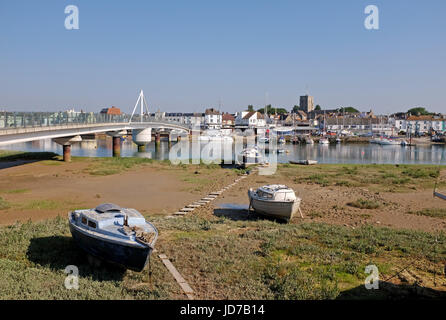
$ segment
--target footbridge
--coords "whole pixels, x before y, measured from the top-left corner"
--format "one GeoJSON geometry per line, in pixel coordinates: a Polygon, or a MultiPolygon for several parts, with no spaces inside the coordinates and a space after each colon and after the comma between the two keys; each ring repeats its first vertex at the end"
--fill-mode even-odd
{"type": "Polygon", "coordinates": [[[155,131],[155,142],[159,145],[161,133],[176,132],[180,140],[180,133],[191,133],[188,125],[176,122],[164,121],[150,117],[147,101],[144,96],[143,90],[141,90],[131,115],[122,114],[116,115],[100,113],[91,113],[70,111],[54,113],[34,112],[23,113],[17,112],[0,112],[0,146],[37,140],[50,139],[63,146],[64,161],[71,161],[71,144],[82,141],[82,135],[89,135],[97,133],[106,133],[113,138],[113,156],[119,156],[121,137],[128,134],[129,129],[132,133],[133,141],[141,152],[152,138],[152,130],[155,131]]]}
{"type": "Polygon", "coordinates": [[[174,122],[162,121],[144,115],[142,118],[137,116],[133,119],[127,115],[114,116],[101,114],[87,113],[72,113],[68,112],[52,113],[18,113],[0,112],[0,147],[5,145],[47,139],[52,139],[63,146],[64,150],[64,160],[69,161],[70,157],[71,144],[82,141],[82,135],[101,133],[105,133],[113,137],[113,146],[114,154],[119,154],[121,136],[127,135],[130,130],[133,136],[133,140],[141,149],[147,143],[151,141],[152,132],[154,133],[156,142],[159,142],[161,132],[166,132],[175,133],[180,137],[185,134],[189,134],[190,130],[188,125],[174,122]]]}

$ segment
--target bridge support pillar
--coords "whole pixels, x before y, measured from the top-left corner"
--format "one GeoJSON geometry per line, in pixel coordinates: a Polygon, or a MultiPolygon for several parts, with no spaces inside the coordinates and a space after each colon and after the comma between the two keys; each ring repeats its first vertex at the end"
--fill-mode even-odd
{"type": "Polygon", "coordinates": [[[161,139],[161,134],[158,132],[156,132],[155,135],[155,143],[156,145],[160,145],[161,139]]]}
{"type": "Polygon", "coordinates": [[[145,147],[147,143],[151,142],[151,128],[147,128],[145,129],[136,129],[132,130],[132,133],[133,141],[138,147],[138,152],[143,152],[145,151],[145,147]]]}
{"type": "Polygon", "coordinates": [[[117,136],[119,137],[113,137],[113,157],[120,157],[121,155],[121,137],[117,136]]]}
{"type": "Polygon", "coordinates": [[[63,161],[66,162],[71,162],[71,146],[70,144],[66,144],[64,145],[63,146],[63,161]]]}
{"type": "Polygon", "coordinates": [[[83,141],[82,140],[81,136],[77,135],[79,136],[69,137],[65,137],[53,139],[54,142],[63,146],[63,161],[66,162],[70,162],[71,160],[71,147],[72,143],[79,142],[83,141]]]}
{"type": "Polygon", "coordinates": [[[121,153],[121,137],[127,134],[127,130],[124,130],[120,131],[110,131],[106,133],[107,135],[112,137],[112,153],[113,157],[120,157],[121,153]]]}

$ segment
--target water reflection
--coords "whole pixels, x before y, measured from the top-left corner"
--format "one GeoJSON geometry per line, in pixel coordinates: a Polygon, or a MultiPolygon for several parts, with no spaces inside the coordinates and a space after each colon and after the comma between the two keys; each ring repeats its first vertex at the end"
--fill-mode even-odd
{"type": "MultiPolygon", "coordinates": [[[[290,160],[300,160],[307,159],[316,160],[320,163],[341,163],[368,164],[372,163],[381,164],[441,164],[446,165],[446,147],[442,145],[407,147],[395,145],[382,146],[375,144],[347,144],[325,145],[316,144],[312,145],[299,145],[285,144],[277,147],[286,151],[277,154],[278,162],[286,163],[290,160]]],[[[170,147],[174,146],[176,142],[161,141],[161,143],[157,148],[154,142],[147,144],[145,152],[139,153],[136,146],[130,139],[122,140],[121,157],[141,157],[162,160],[168,159],[170,147]]],[[[112,142],[110,138],[104,139],[88,140],[72,145],[72,155],[86,157],[108,157],[112,155],[112,142]]],[[[32,152],[47,151],[62,154],[62,147],[51,140],[42,140],[1,147],[3,149],[32,152]]],[[[220,153],[223,157],[228,150],[234,150],[232,142],[230,142],[221,144],[226,149],[220,153]]],[[[201,151],[210,147],[205,141],[199,144],[201,151]]],[[[219,142],[209,142],[215,145],[220,145],[219,142]]],[[[192,152],[192,145],[188,148],[192,152]]],[[[212,158],[216,155],[211,153],[212,158]]]]}

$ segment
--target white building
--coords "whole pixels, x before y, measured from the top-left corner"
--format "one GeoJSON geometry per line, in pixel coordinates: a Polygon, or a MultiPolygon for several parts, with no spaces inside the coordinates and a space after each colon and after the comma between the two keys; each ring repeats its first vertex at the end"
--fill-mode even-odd
{"type": "Polygon", "coordinates": [[[205,115],[204,122],[206,127],[210,129],[220,129],[222,126],[222,115],[219,111],[214,109],[215,108],[205,109],[205,115]]]}
{"type": "Polygon", "coordinates": [[[266,126],[266,123],[264,115],[259,112],[253,111],[242,111],[244,112],[237,113],[235,120],[235,125],[238,126],[243,126],[260,128],[266,126]]]}
{"type": "Polygon", "coordinates": [[[442,117],[426,116],[411,116],[406,119],[401,119],[395,120],[395,127],[400,131],[409,132],[413,134],[417,133],[421,134],[430,132],[432,130],[439,132],[444,132],[446,129],[446,118],[442,117]]]}

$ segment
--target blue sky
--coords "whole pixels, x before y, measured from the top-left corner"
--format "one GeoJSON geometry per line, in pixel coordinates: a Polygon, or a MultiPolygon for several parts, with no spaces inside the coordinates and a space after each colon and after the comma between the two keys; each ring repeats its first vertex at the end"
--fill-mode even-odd
{"type": "Polygon", "coordinates": [[[144,90],[150,109],[174,112],[203,111],[205,107],[218,107],[220,98],[223,111],[236,112],[251,103],[260,109],[266,101],[274,106],[290,108],[299,102],[299,97],[308,91],[323,108],[335,108],[339,106],[353,106],[364,111],[372,108],[381,114],[403,111],[413,106],[425,106],[431,111],[446,112],[445,94],[446,90],[446,0],[419,1],[397,0],[368,1],[356,0],[287,0],[266,1],[262,0],[104,1],[47,0],[43,1],[0,0],[0,109],[34,111],[65,110],[68,106],[95,112],[104,106],[116,105],[128,113],[132,110],[140,89],[144,90]],[[380,29],[371,31],[364,28],[364,8],[371,3],[380,9],[380,29]],[[79,7],[80,29],[68,31],[64,28],[65,6],[72,4],[79,7]]]}

